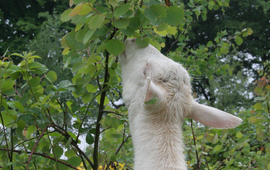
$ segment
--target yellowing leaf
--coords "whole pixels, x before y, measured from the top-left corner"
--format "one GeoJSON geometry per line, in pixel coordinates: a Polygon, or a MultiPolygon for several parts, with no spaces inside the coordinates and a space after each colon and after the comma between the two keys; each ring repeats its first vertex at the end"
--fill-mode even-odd
{"type": "Polygon", "coordinates": [[[155,33],[162,36],[166,36],[168,33],[166,30],[160,31],[159,32],[155,26],[154,31],[155,33]]]}
{"type": "Polygon", "coordinates": [[[169,34],[175,35],[177,32],[177,28],[176,27],[168,26],[166,30],[169,34]]]}
{"type": "Polygon", "coordinates": [[[262,110],[263,108],[261,103],[257,103],[252,107],[257,110],[262,110]]]}
{"type": "Polygon", "coordinates": [[[67,47],[63,50],[62,55],[66,55],[70,52],[70,48],[68,47],[67,47]]]}
{"type": "Polygon", "coordinates": [[[258,119],[254,116],[251,116],[249,119],[250,124],[251,123],[255,123],[257,120],[258,119]]]}
{"type": "Polygon", "coordinates": [[[243,136],[243,134],[239,131],[238,133],[237,131],[236,137],[238,138],[242,138],[243,136]]]}
{"type": "Polygon", "coordinates": [[[92,9],[89,5],[88,3],[84,3],[83,5],[82,3],[81,10],[78,14],[79,15],[85,15],[89,13],[90,13],[90,12],[92,9]]]}
{"type": "Polygon", "coordinates": [[[82,8],[82,4],[77,5],[75,8],[72,9],[72,10],[69,14],[68,16],[75,16],[76,15],[80,13],[78,12],[80,12],[82,8]]]}

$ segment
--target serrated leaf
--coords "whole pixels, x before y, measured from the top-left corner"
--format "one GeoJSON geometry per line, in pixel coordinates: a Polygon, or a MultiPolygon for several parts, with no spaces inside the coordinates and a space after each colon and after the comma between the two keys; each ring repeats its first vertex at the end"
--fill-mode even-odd
{"type": "Polygon", "coordinates": [[[117,28],[122,29],[126,29],[129,24],[129,19],[125,18],[117,20],[114,21],[114,26],[117,28]]]}
{"type": "Polygon", "coordinates": [[[57,80],[57,74],[53,71],[49,71],[46,76],[47,79],[51,82],[53,82],[57,80]]]}
{"type": "Polygon", "coordinates": [[[115,56],[116,56],[122,53],[123,52],[124,52],[125,47],[124,43],[118,40],[114,39],[113,39],[109,41],[108,41],[105,46],[107,51],[115,56]]]}
{"type": "Polygon", "coordinates": [[[238,133],[237,131],[236,137],[238,138],[242,138],[243,136],[243,134],[239,131],[238,133]]]}
{"type": "Polygon", "coordinates": [[[101,27],[103,22],[105,18],[105,14],[97,14],[99,15],[92,16],[89,21],[88,24],[88,26],[89,28],[94,30],[101,27]]]}

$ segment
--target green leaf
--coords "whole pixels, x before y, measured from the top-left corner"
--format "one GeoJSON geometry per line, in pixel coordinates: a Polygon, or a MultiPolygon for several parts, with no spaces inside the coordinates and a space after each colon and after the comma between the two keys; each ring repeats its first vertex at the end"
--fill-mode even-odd
{"type": "Polygon", "coordinates": [[[18,53],[12,53],[11,55],[19,56],[20,57],[24,59],[26,58],[22,55],[18,53]]]}
{"type": "Polygon", "coordinates": [[[114,16],[117,18],[122,15],[127,14],[125,13],[129,10],[130,6],[130,3],[127,3],[123,5],[116,9],[114,13],[114,16]]]}
{"type": "Polygon", "coordinates": [[[68,46],[69,47],[73,50],[74,50],[74,51],[83,49],[86,47],[83,45],[84,44],[77,41],[76,42],[75,34],[77,34],[73,31],[71,32],[67,34],[66,34],[64,38],[66,43],[68,46]]]}
{"type": "Polygon", "coordinates": [[[105,18],[105,14],[97,14],[99,15],[92,16],[89,21],[88,24],[88,26],[89,28],[94,30],[98,28],[101,28],[103,21],[104,23],[105,18]]]}
{"type": "Polygon", "coordinates": [[[28,82],[31,87],[35,87],[39,85],[40,83],[40,78],[38,77],[34,78],[32,78],[32,79],[28,81],[30,82],[28,82]]]}
{"type": "Polygon", "coordinates": [[[259,96],[264,94],[264,92],[261,87],[258,87],[258,86],[254,89],[254,93],[259,96]]]}
{"type": "Polygon", "coordinates": [[[68,10],[64,11],[65,12],[61,14],[61,20],[62,22],[66,22],[70,20],[72,17],[73,16],[69,16],[69,15],[72,10],[73,9],[66,9],[68,10]]]}
{"type": "Polygon", "coordinates": [[[83,40],[83,44],[86,44],[88,41],[92,36],[95,31],[96,30],[88,30],[88,31],[85,35],[83,40]]]}
{"type": "Polygon", "coordinates": [[[69,149],[71,150],[67,150],[65,153],[65,156],[69,158],[70,157],[72,157],[76,155],[76,154],[73,149],[69,149]]]}
{"type": "Polygon", "coordinates": [[[255,116],[252,116],[249,118],[249,122],[252,123],[256,123],[257,119],[255,116]]]}
{"type": "Polygon", "coordinates": [[[221,53],[226,54],[230,51],[227,50],[229,50],[227,46],[222,46],[220,49],[221,53]]]}
{"type": "Polygon", "coordinates": [[[23,114],[25,110],[23,105],[21,103],[17,102],[15,102],[15,106],[18,110],[19,109],[23,114]]]}
{"type": "Polygon", "coordinates": [[[180,24],[180,22],[184,20],[184,10],[182,8],[175,6],[170,6],[167,11],[167,17],[163,19],[163,21],[171,25],[175,25],[175,26],[180,24]]]}
{"type": "Polygon", "coordinates": [[[262,104],[261,103],[257,103],[252,107],[257,110],[262,110],[263,108],[262,104]]]}
{"type": "Polygon", "coordinates": [[[166,14],[166,9],[161,5],[151,5],[150,8],[145,9],[144,14],[145,14],[145,18],[146,16],[150,21],[154,21],[158,19],[156,18],[162,17],[166,17],[167,13],[166,14]]]}
{"type": "Polygon", "coordinates": [[[53,82],[57,80],[57,74],[53,71],[49,71],[46,76],[47,80],[50,80],[48,81],[53,82]]]}
{"type": "MultiPolygon", "coordinates": [[[[14,121],[14,120],[11,115],[10,115],[6,112],[2,112],[1,115],[2,113],[3,122],[5,126],[6,126],[14,121]]],[[[0,124],[2,124],[2,121],[0,121],[0,124]]]]}
{"type": "Polygon", "coordinates": [[[148,105],[152,104],[157,103],[155,102],[159,99],[155,97],[153,98],[147,102],[143,103],[146,104],[150,104],[148,105]]]}
{"type": "Polygon", "coordinates": [[[75,156],[70,158],[67,160],[67,163],[73,165],[74,167],[78,167],[81,163],[81,159],[79,157],[75,156]]]}
{"type": "MultiPolygon", "coordinates": [[[[109,104],[110,101],[109,100],[107,96],[105,96],[104,105],[104,106],[108,104],[109,104]]],[[[96,98],[96,99],[99,105],[100,103],[100,96],[99,94],[96,98]]]]}
{"type": "Polygon", "coordinates": [[[10,79],[6,79],[3,81],[2,88],[0,85],[0,89],[1,87],[3,91],[11,89],[13,89],[14,83],[15,85],[15,80],[10,79]]]}
{"type": "Polygon", "coordinates": [[[238,46],[239,46],[243,43],[243,39],[239,36],[236,36],[235,41],[238,46]]]}
{"type": "Polygon", "coordinates": [[[149,38],[146,37],[142,39],[141,38],[137,38],[136,41],[137,44],[141,47],[147,47],[149,44],[149,38]]]}
{"type": "Polygon", "coordinates": [[[62,156],[63,152],[63,150],[60,146],[56,145],[54,148],[54,153],[57,158],[60,158],[62,156]]]}
{"type": "Polygon", "coordinates": [[[30,137],[31,139],[31,135],[35,132],[36,132],[36,127],[34,126],[29,126],[27,129],[26,136],[25,137],[29,139],[30,137]]]}
{"type": "Polygon", "coordinates": [[[90,134],[90,130],[87,134],[86,138],[86,142],[90,145],[94,143],[94,139],[91,133],[90,134]]]}
{"type": "Polygon", "coordinates": [[[116,56],[122,53],[123,52],[124,52],[125,47],[124,43],[118,40],[114,39],[113,39],[109,41],[108,41],[105,46],[107,51],[115,56],[116,56]]]}
{"type": "Polygon", "coordinates": [[[82,97],[82,99],[85,104],[91,101],[92,97],[91,93],[85,93],[82,97]]]}
{"type": "Polygon", "coordinates": [[[243,136],[243,134],[239,131],[238,133],[237,131],[236,137],[238,138],[242,138],[243,136]]]}
{"type": "Polygon", "coordinates": [[[215,2],[211,0],[210,2],[209,0],[208,6],[209,10],[212,10],[214,5],[215,5],[215,2]]]}
{"type": "Polygon", "coordinates": [[[127,36],[131,36],[135,33],[135,29],[129,26],[125,29],[123,29],[121,30],[123,34],[127,36]]]}
{"type": "Polygon", "coordinates": [[[91,84],[88,84],[86,87],[87,91],[91,93],[95,93],[96,92],[98,87],[91,84]]]}
{"type": "Polygon", "coordinates": [[[217,146],[216,145],[214,149],[216,150],[214,151],[218,151],[222,149],[222,145],[218,145],[217,146]]]}
{"type": "Polygon", "coordinates": [[[123,18],[124,19],[115,20],[114,22],[114,26],[117,28],[122,29],[126,29],[129,24],[129,19],[123,18]]]}

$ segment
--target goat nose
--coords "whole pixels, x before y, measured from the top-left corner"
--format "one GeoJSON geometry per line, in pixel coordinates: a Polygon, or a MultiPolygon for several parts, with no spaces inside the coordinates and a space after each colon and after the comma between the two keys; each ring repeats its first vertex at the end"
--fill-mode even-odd
{"type": "Polygon", "coordinates": [[[134,38],[130,41],[134,43],[136,40],[136,38],[134,38]]]}

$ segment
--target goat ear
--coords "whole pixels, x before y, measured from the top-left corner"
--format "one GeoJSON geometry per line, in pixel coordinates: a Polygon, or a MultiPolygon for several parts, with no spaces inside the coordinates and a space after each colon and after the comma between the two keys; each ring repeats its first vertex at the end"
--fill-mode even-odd
{"type": "Polygon", "coordinates": [[[233,128],[241,124],[242,121],[243,120],[239,118],[223,111],[219,110],[215,108],[203,105],[196,102],[194,102],[193,105],[193,109],[188,117],[200,122],[205,125],[208,126],[220,129],[224,129],[233,128]]]}
{"type": "Polygon", "coordinates": [[[144,101],[145,103],[151,101],[149,100],[154,100],[155,98],[159,99],[162,98],[163,94],[162,90],[161,90],[152,82],[150,77],[147,77],[146,83],[147,87],[146,93],[144,101]]]}

